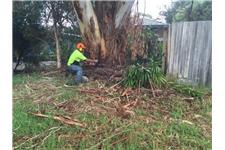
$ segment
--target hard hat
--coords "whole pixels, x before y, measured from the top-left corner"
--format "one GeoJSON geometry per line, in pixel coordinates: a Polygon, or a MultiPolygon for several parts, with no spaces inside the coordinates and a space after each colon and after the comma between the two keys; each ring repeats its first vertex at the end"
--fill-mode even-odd
{"type": "Polygon", "coordinates": [[[84,44],[80,42],[80,44],[79,42],[76,46],[77,49],[83,48],[81,49],[85,49],[86,48],[84,44]]]}

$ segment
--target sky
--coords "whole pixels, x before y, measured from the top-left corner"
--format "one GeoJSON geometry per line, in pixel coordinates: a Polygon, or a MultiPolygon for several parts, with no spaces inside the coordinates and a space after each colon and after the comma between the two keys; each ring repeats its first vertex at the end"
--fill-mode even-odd
{"type": "Polygon", "coordinates": [[[165,6],[164,8],[165,4],[168,8],[169,4],[170,6],[171,0],[138,0],[139,6],[138,8],[139,12],[140,12],[144,13],[144,7],[146,3],[145,11],[145,14],[150,14],[154,19],[158,18],[163,18],[161,17],[160,17],[159,12],[163,10],[165,10],[165,6]]]}

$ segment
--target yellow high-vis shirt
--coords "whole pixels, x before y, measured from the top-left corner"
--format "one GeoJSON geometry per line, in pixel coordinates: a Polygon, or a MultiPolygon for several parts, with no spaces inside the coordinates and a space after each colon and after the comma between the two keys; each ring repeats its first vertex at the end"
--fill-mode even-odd
{"type": "Polygon", "coordinates": [[[67,61],[67,66],[69,66],[75,62],[76,60],[78,62],[83,61],[87,59],[83,54],[84,53],[82,53],[78,50],[76,49],[70,56],[68,62],[67,61]]]}

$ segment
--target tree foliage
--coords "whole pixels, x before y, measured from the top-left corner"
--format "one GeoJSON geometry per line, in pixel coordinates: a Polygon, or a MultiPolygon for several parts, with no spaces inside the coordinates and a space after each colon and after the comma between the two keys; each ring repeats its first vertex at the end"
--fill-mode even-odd
{"type": "Polygon", "coordinates": [[[14,1],[13,4],[13,50],[14,60],[19,62],[22,58],[24,61],[28,61],[34,63],[38,62],[37,61],[37,60],[33,58],[31,58],[35,52],[39,51],[42,41],[41,39],[46,36],[45,31],[45,30],[41,25],[41,11],[43,7],[42,7],[41,3],[28,1],[21,2],[17,1],[14,1]],[[29,54],[29,57],[25,57],[28,56],[29,54]]]}
{"type": "Polygon", "coordinates": [[[183,21],[199,21],[208,20],[212,20],[212,1],[198,1],[192,0],[186,1],[182,0],[178,0],[174,2],[173,1],[170,7],[165,11],[163,11],[162,10],[161,15],[164,15],[166,17],[166,21],[169,23],[183,21]]]}
{"type": "Polygon", "coordinates": [[[45,1],[47,2],[42,2],[44,3],[44,7],[43,12],[46,24],[52,23],[52,30],[53,28],[52,34],[55,40],[55,46],[57,62],[57,68],[61,68],[62,66],[62,33],[64,30],[64,29],[68,27],[68,24],[71,24],[71,27],[74,27],[74,21],[76,21],[74,13],[72,16],[71,14],[73,13],[71,5],[70,5],[71,3],[67,1],[45,1]]]}
{"type": "Polygon", "coordinates": [[[67,1],[50,1],[14,1],[13,4],[13,55],[14,61],[18,61],[18,65],[21,61],[29,63],[38,64],[39,61],[44,60],[56,60],[56,40],[55,36],[54,31],[57,31],[58,38],[58,42],[61,49],[60,55],[62,55],[62,61],[64,64],[68,56],[68,52],[71,52],[71,49],[74,49],[74,43],[80,39],[79,35],[80,33],[76,24],[76,17],[73,10],[72,12],[71,2],[67,1]],[[54,30],[53,26],[54,24],[57,29],[58,30],[54,30]]]}

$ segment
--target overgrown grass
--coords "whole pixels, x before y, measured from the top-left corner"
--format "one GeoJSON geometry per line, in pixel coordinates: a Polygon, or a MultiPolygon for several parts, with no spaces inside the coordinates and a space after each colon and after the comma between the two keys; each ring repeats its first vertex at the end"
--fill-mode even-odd
{"type": "MultiPolygon", "coordinates": [[[[84,87],[96,89],[104,85],[104,83],[99,86],[98,82],[93,82],[85,84],[80,87],[68,88],[63,88],[64,79],[60,77],[44,77],[40,74],[33,74],[29,75],[23,74],[14,76],[13,103],[13,145],[15,149],[44,149],[48,150],[67,149],[97,149],[136,150],[142,149],[157,150],[174,149],[172,150],[211,149],[211,96],[206,97],[201,101],[187,101],[183,99],[182,95],[175,93],[164,98],[154,99],[148,94],[138,97],[139,105],[133,108],[135,114],[127,118],[123,118],[109,113],[110,112],[103,113],[93,110],[98,110],[96,103],[92,103],[93,98],[84,93],[78,92],[79,88],[84,87]],[[78,120],[86,125],[85,127],[73,126],[62,123],[51,118],[46,118],[34,116],[29,112],[39,112],[52,116],[57,115],[69,116],[78,120]],[[61,108],[54,104],[65,103],[61,108]]],[[[100,105],[114,107],[106,105],[108,101],[100,105]]],[[[114,96],[118,97],[119,93],[114,96]]]]}

